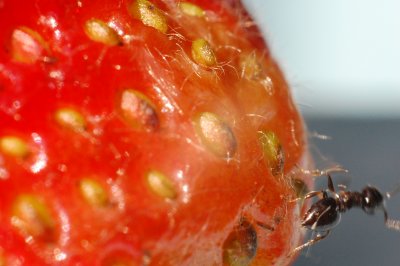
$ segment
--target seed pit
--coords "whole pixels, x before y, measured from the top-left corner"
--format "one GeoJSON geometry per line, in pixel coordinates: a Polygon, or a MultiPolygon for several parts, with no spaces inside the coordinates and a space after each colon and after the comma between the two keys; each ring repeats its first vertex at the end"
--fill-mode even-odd
{"type": "Polygon", "coordinates": [[[98,19],[92,19],[86,21],[84,28],[85,32],[90,39],[96,42],[99,42],[110,46],[121,45],[122,45],[122,41],[118,33],[104,22],[98,19]]]}
{"type": "Polygon", "coordinates": [[[156,130],[159,126],[159,119],[155,107],[147,97],[143,94],[137,91],[131,89],[127,89],[122,92],[118,101],[118,108],[120,112],[124,118],[132,127],[136,129],[140,129],[150,131],[156,130]]]}
{"type": "Polygon", "coordinates": [[[161,197],[167,199],[174,199],[177,197],[177,193],[173,184],[171,180],[166,176],[162,173],[158,171],[153,170],[149,172],[148,172],[146,176],[147,181],[146,179],[148,185],[152,192],[161,197]]]}
{"type": "Polygon", "coordinates": [[[135,18],[141,20],[144,25],[149,26],[154,28],[162,33],[166,33],[168,30],[168,26],[166,18],[162,11],[156,7],[153,3],[147,0],[136,0],[130,5],[129,10],[130,14],[135,18]]]}
{"type": "Polygon", "coordinates": [[[224,265],[229,266],[246,266],[251,264],[252,260],[255,256],[257,251],[257,233],[253,226],[247,221],[243,220],[237,227],[235,227],[223,244],[223,261],[224,265]]]}
{"type": "Polygon", "coordinates": [[[203,144],[211,151],[216,155],[220,157],[227,158],[233,157],[236,151],[237,146],[235,137],[230,127],[219,117],[215,114],[208,112],[204,112],[197,116],[194,121],[196,130],[203,144]]]}
{"type": "Polygon", "coordinates": [[[192,57],[195,62],[201,65],[206,67],[210,67],[215,66],[217,62],[216,59],[215,54],[211,46],[206,40],[202,39],[198,39],[194,41],[193,41],[191,49],[192,53],[192,57]]]}
{"type": "Polygon", "coordinates": [[[264,158],[270,168],[272,175],[276,176],[283,173],[284,161],[284,154],[282,146],[280,141],[278,137],[274,132],[270,131],[259,131],[259,140],[262,150],[264,158]]]}

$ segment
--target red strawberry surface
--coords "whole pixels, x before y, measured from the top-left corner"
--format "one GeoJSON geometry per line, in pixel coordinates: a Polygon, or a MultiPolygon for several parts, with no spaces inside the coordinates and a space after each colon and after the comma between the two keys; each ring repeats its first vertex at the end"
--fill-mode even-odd
{"type": "Polygon", "coordinates": [[[298,168],[310,168],[302,121],[292,101],[282,73],[270,54],[256,26],[238,1],[194,0],[190,2],[166,0],[161,1],[131,0],[1,0],[0,7],[0,266],[71,265],[287,265],[293,259],[286,256],[300,242],[299,203],[294,201],[310,183],[298,168]]]}

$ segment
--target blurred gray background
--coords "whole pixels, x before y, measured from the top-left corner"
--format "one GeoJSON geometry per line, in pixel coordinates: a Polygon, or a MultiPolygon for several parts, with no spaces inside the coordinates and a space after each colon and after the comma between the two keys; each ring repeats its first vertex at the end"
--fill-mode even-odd
{"type": "MultiPolygon", "coordinates": [[[[274,55],[280,63],[292,88],[293,93],[301,111],[304,115],[310,132],[310,142],[319,168],[338,163],[349,170],[349,174],[339,174],[334,176],[334,183],[347,185],[350,190],[361,190],[367,183],[376,186],[384,192],[390,191],[400,184],[400,1],[392,0],[299,0],[295,1],[283,0],[243,0],[260,25],[274,55]]],[[[383,213],[378,211],[375,215],[367,215],[359,209],[353,209],[342,215],[341,223],[334,228],[330,236],[302,253],[295,266],[316,265],[367,266],[383,265],[381,266],[400,265],[400,233],[386,229],[383,223],[383,213]]],[[[400,193],[386,203],[391,217],[400,219],[400,193]]],[[[317,178],[317,188],[326,188],[326,178],[317,178]]]]}
{"type": "Polygon", "coordinates": [[[294,94],[304,113],[310,116],[340,116],[375,117],[400,116],[400,106],[398,102],[400,98],[400,31],[400,1],[396,0],[280,0],[244,0],[252,14],[262,27],[264,33],[275,56],[280,62],[292,86],[294,94]]]}

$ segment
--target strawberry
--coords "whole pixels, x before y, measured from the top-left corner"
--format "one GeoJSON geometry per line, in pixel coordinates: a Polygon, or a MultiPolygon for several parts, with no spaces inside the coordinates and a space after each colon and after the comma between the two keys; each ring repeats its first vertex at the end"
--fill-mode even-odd
{"type": "Polygon", "coordinates": [[[300,242],[299,203],[292,200],[304,192],[311,182],[297,169],[310,167],[302,121],[292,101],[284,78],[250,17],[237,0],[218,1],[126,0],[36,0],[26,1],[2,0],[0,4],[0,211],[0,265],[243,265],[286,265],[293,259],[286,256],[300,242]]]}

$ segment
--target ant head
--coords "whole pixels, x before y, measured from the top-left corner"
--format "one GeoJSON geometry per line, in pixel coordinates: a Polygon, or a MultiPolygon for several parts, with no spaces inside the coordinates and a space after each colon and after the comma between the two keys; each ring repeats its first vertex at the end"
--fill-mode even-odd
{"type": "Polygon", "coordinates": [[[373,214],[375,209],[378,207],[382,206],[383,202],[383,196],[379,190],[373,187],[369,186],[366,186],[362,191],[362,207],[364,211],[368,213],[373,214]]]}
{"type": "Polygon", "coordinates": [[[304,215],[302,225],[309,228],[313,230],[316,229],[320,229],[324,230],[332,227],[336,225],[339,221],[340,215],[337,209],[337,203],[335,199],[330,197],[326,197],[314,203],[304,215]]]}

